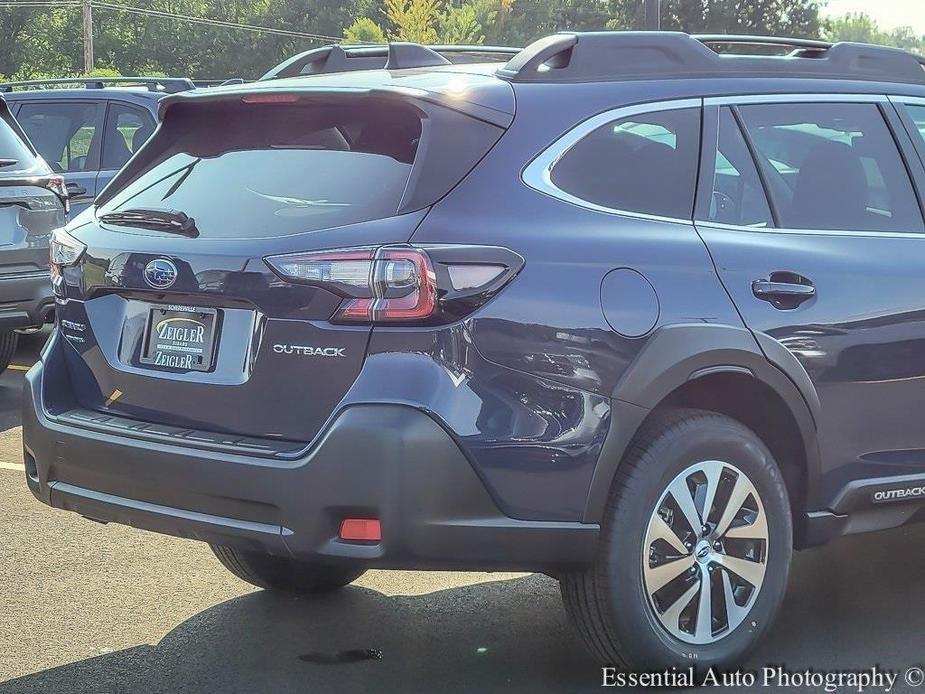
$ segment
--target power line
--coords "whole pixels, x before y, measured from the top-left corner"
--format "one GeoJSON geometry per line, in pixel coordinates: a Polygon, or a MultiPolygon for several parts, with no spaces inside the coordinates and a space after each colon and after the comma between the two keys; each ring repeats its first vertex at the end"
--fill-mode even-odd
{"type": "MultiPolygon", "coordinates": [[[[165,19],[169,19],[214,27],[309,39],[319,41],[341,41],[341,37],[262,26],[193,16],[102,1],[92,1],[91,5],[97,8],[165,19]]],[[[68,9],[77,8],[82,5],[81,0],[0,0],[0,8],[63,8],[68,9]]]]}
{"type": "Polygon", "coordinates": [[[79,0],[59,0],[55,1],[47,0],[0,0],[0,7],[8,8],[19,7],[62,7],[66,8],[80,6],[79,0]]]}
{"type": "Polygon", "coordinates": [[[324,41],[340,41],[342,37],[337,37],[307,32],[302,32],[263,26],[246,24],[186,15],[157,10],[141,8],[102,1],[93,1],[93,6],[109,10],[122,11],[129,13],[183,21],[197,24],[262,33],[296,37],[324,41]]]}

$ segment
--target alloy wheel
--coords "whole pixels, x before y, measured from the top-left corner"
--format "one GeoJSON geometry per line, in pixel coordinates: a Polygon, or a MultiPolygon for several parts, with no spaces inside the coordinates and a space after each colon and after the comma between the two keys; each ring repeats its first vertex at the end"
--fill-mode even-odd
{"type": "Polygon", "coordinates": [[[734,631],[747,616],[762,586],[768,560],[769,536],[766,516],[757,488],[741,470],[727,462],[709,460],[693,464],[674,478],[657,503],[648,524],[642,556],[643,579],[650,606],[660,625],[672,636],[686,643],[704,645],[718,641],[734,631]]]}

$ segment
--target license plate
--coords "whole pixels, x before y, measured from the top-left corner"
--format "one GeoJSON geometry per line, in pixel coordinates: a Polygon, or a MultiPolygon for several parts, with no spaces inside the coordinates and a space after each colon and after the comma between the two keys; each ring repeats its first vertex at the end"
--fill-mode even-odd
{"type": "Polygon", "coordinates": [[[176,371],[208,371],[212,365],[214,349],[217,311],[213,309],[171,305],[151,307],[146,328],[144,349],[140,359],[142,363],[176,371]]]}

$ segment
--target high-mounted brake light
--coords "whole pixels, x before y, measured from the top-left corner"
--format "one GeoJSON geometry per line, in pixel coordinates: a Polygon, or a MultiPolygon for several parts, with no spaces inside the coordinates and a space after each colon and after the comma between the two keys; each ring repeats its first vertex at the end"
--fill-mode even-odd
{"type": "Polygon", "coordinates": [[[336,323],[438,324],[458,320],[481,306],[514,277],[523,265],[523,259],[511,251],[498,247],[459,245],[429,245],[425,247],[396,245],[319,251],[268,257],[264,260],[276,274],[287,282],[317,286],[343,298],[330,320],[336,323]]]}
{"type": "Polygon", "coordinates": [[[300,97],[296,94],[274,93],[261,94],[256,93],[246,95],[242,97],[241,102],[248,104],[288,103],[294,103],[298,101],[300,97]]]}

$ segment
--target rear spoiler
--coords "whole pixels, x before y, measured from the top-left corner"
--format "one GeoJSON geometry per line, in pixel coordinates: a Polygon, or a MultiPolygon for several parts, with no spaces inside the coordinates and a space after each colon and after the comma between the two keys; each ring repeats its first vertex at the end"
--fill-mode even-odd
{"type": "Polygon", "coordinates": [[[303,99],[335,99],[357,97],[375,97],[401,100],[411,104],[429,103],[448,108],[505,129],[510,126],[515,111],[512,92],[499,92],[497,79],[479,76],[447,73],[447,85],[428,83],[426,89],[412,85],[404,86],[389,84],[349,87],[341,87],[291,81],[281,82],[255,83],[193,91],[172,95],[161,100],[158,105],[159,119],[163,120],[167,112],[175,105],[185,103],[247,102],[251,103],[294,102],[303,99]],[[460,84],[472,87],[460,93],[460,84]],[[493,89],[485,89],[486,81],[490,81],[493,89]]]}

